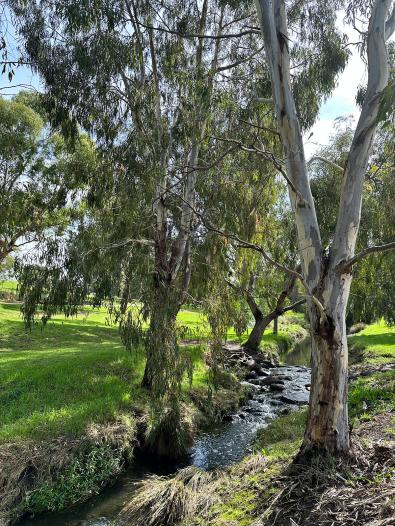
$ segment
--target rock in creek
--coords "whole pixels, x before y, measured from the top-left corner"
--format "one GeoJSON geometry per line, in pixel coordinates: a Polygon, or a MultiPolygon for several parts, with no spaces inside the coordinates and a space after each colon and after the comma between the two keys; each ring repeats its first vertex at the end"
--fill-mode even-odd
{"type": "Polygon", "coordinates": [[[302,392],[304,391],[290,391],[285,394],[281,395],[279,399],[283,402],[288,404],[297,405],[304,405],[308,403],[309,395],[308,391],[302,392]]]}
{"type": "Polygon", "coordinates": [[[282,375],[273,375],[260,379],[260,384],[263,385],[269,385],[282,383],[283,385],[284,383],[282,375]]]}
{"type": "Polygon", "coordinates": [[[258,374],[255,370],[251,370],[246,373],[245,378],[247,380],[251,380],[256,379],[258,378],[258,374]]]}

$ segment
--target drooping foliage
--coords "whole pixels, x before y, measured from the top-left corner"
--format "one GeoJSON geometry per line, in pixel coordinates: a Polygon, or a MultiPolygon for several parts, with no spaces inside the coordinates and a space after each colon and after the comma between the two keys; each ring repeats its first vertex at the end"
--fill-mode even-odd
{"type": "MultiPolygon", "coordinates": [[[[282,253],[278,244],[269,242],[270,234],[277,234],[278,216],[273,204],[284,187],[272,184],[272,190],[259,190],[259,172],[274,178],[275,167],[284,165],[278,146],[278,133],[260,128],[273,125],[273,106],[264,101],[271,97],[269,76],[255,14],[248,3],[207,0],[201,3],[173,1],[167,3],[126,0],[87,2],[74,1],[64,2],[9,0],[26,52],[43,79],[46,91],[45,103],[53,124],[59,126],[67,136],[75,134],[79,126],[90,133],[101,149],[110,169],[98,177],[92,177],[86,197],[86,215],[61,246],[44,246],[40,265],[23,269],[23,279],[27,284],[33,268],[34,281],[45,294],[34,288],[24,315],[28,318],[35,314],[35,305],[44,299],[46,317],[61,307],[66,314],[74,312],[78,304],[88,297],[96,304],[121,298],[119,318],[124,340],[128,345],[137,340],[140,324],[127,305],[136,300],[143,305],[143,317],[149,316],[150,328],[144,341],[148,355],[145,383],[155,390],[159,400],[180,389],[183,368],[177,343],[176,314],[190,292],[200,287],[198,296],[203,297],[210,274],[220,267],[223,274],[248,268],[249,256],[236,255],[226,236],[214,236],[206,223],[261,241],[264,230],[269,251],[282,253]],[[256,188],[246,200],[242,193],[252,182],[256,188]]],[[[320,101],[333,89],[335,79],[346,59],[341,36],[334,30],[333,15],[325,25],[309,2],[296,2],[290,17],[305,35],[291,50],[295,70],[294,85],[299,114],[305,128],[316,118],[320,101]],[[307,22],[300,24],[302,13],[307,14],[307,22]]],[[[265,268],[267,283],[270,272],[265,268]]]]}

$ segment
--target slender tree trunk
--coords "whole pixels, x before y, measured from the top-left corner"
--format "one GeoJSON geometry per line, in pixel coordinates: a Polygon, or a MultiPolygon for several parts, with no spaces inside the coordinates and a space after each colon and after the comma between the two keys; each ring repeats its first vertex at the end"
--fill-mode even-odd
{"type": "Polygon", "coordinates": [[[277,335],[278,333],[278,317],[276,317],[273,321],[273,334],[277,335]]]}

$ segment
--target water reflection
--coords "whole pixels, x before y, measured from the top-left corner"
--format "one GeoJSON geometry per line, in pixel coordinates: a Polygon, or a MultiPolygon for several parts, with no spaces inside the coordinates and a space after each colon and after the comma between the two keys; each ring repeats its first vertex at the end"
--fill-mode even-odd
{"type": "Polygon", "coordinates": [[[302,366],[310,366],[311,356],[311,342],[310,338],[306,338],[298,342],[291,350],[280,352],[280,360],[284,363],[289,365],[302,366]]]}

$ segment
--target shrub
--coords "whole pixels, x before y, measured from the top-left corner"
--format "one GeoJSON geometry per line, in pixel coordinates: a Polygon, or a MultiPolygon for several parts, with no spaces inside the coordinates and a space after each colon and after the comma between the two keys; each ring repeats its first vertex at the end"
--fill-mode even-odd
{"type": "Polygon", "coordinates": [[[100,491],[101,486],[122,470],[123,459],[121,451],[115,449],[108,444],[98,444],[93,447],[79,453],[59,477],[52,482],[47,482],[30,492],[26,494],[25,501],[22,505],[25,512],[36,513],[47,511],[59,511],[76,502],[85,500],[100,491]]]}

